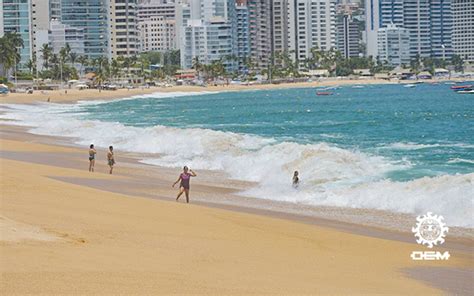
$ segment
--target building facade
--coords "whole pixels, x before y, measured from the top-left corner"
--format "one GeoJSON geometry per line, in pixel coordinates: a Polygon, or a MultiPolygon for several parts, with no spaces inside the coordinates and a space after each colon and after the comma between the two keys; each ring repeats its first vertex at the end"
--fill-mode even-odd
{"type": "Polygon", "coordinates": [[[61,0],[49,0],[49,13],[50,19],[53,19],[61,21],[61,0]]]}
{"type": "Polygon", "coordinates": [[[32,60],[33,48],[33,41],[32,26],[31,22],[32,18],[32,6],[30,0],[4,0],[1,2],[2,8],[2,14],[0,15],[3,24],[0,31],[1,35],[8,32],[12,33],[16,33],[20,35],[23,41],[23,47],[18,49],[20,54],[20,60],[16,62],[18,68],[24,70],[26,69],[26,65],[31,58],[32,60]]]}
{"type": "Polygon", "coordinates": [[[295,53],[294,57],[298,62],[300,66],[304,68],[305,60],[312,56],[311,50],[315,48],[326,51],[336,47],[336,0],[294,0],[294,5],[290,5],[289,12],[289,19],[292,20],[289,24],[289,31],[288,35],[289,45],[289,50],[295,53]]]}
{"type": "Polygon", "coordinates": [[[147,0],[138,2],[137,17],[139,21],[141,21],[151,17],[161,16],[165,17],[169,20],[175,19],[176,13],[176,8],[179,4],[172,2],[160,0],[147,0]]]}
{"type": "Polygon", "coordinates": [[[250,55],[250,50],[249,27],[249,21],[248,8],[245,2],[236,3],[236,38],[237,50],[236,54],[239,70],[242,71],[246,68],[245,64],[246,60],[250,55]]]}
{"type": "Polygon", "coordinates": [[[174,19],[169,19],[165,16],[154,16],[144,19],[139,22],[140,34],[141,52],[155,51],[164,52],[176,49],[176,24],[174,19]]]}
{"type": "Polygon", "coordinates": [[[108,56],[109,50],[109,30],[110,32],[108,21],[108,3],[103,0],[61,0],[61,22],[66,25],[77,28],[82,28],[84,31],[84,53],[88,58],[93,59],[100,57],[108,56]]]}
{"type": "Polygon", "coordinates": [[[273,0],[248,0],[247,2],[249,17],[250,54],[251,59],[256,68],[262,70],[267,69],[272,62],[273,56],[273,33],[272,26],[273,0]]]}
{"type": "Polygon", "coordinates": [[[292,0],[274,0],[273,3],[272,24],[273,50],[275,53],[280,52],[289,52],[288,44],[289,45],[288,41],[289,17],[289,5],[292,0]]]}
{"type": "Polygon", "coordinates": [[[140,47],[138,26],[137,19],[137,0],[110,0],[109,15],[109,26],[110,30],[109,35],[109,49],[110,51],[109,58],[128,57],[138,54],[140,47]]]}
{"type": "Polygon", "coordinates": [[[237,69],[237,62],[232,57],[236,57],[238,53],[237,42],[237,22],[236,5],[234,0],[207,0],[199,1],[191,0],[186,5],[182,5],[177,12],[177,21],[181,24],[178,35],[180,40],[178,42],[180,50],[182,67],[186,69],[192,68],[194,61],[198,60],[201,64],[209,64],[215,61],[222,61],[227,71],[233,71],[237,69]],[[184,20],[184,12],[189,18],[184,20]]]}
{"type": "Polygon", "coordinates": [[[57,20],[51,20],[50,26],[49,43],[54,53],[58,54],[62,48],[69,44],[71,51],[79,55],[85,55],[85,37],[84,28],[71,27],[71,26],[63,24],[57,20]]]}
{"type": "Polygon", "coordinates": [[[337,29],[336,40],[337,48],[345,58],[355,57],[359,57],[359,26],[357,22],[353,20],[351,15],[345,14],[338,16],[337,23],[337,29]]]}
{"type": "Polygon", "coordinates": [[[400,28],[408,29],[410,36],[410,55],[412,59],[419,57],[450,58],[453,52],[451,39],[452,31],[452,23],[451,0],[366,0],[366,17],[367,55],[373,57],[377,57],[377,43],[376,34],[380,28],[384,28],[392,24],[400,28]]]}
{"type": "Polygon", "coordinates": [[[405,65],[405,66],[410,64],[410,33],[407,29],[403,28],[399,28],[392,24],[378,30],[378,56],[381,61],[386,62],[393,66],[400,66],[405,65]]]}
{"type": "Polygon", "coordinates": [[[459,55],[465,61],[472,63],[474,63],[474,1],[468,0],[452,0],[453,28],[453,32],[452,39],[453,47],[455,54],[459,55]]]}

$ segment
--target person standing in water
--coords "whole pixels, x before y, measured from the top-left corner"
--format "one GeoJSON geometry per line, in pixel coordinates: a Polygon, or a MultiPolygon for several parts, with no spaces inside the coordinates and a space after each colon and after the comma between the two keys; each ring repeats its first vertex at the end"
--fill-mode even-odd
{"type": "Polygon", "coordinates": [[[299,184],[299,172],[297,171],[295,171],[293,177],[293,186],[294,188],[298,188],[299,184]]]}
{"type": "Polygon", "coordinates": [[[172,186],[174,188],[176,184],[180,182],[180,190],[176,198],[176,202],[184,192],[186,197],[186,202],[189,203],[190,178],[192,177],[196,177],[197,175],[193,170],[189,170],[189,173],[188,171],[188,167],[184,165],[183,172],[179,176],[177,180],[172,186]]]}
{"type": "Polygon", "coordinates": [[[112,174],[113,170],[113,167],[115,163],[114,155],[113,150],[113,146],[109,146],[109,150],[107,154],[107,158],[109,167],[110,167],[110,172],[108,173],[112,174]]]}
{"type": "Polygon", "coordinates": [[[89,154],[89,161],[90,163],[89,168],[89,172],[94,172],[95,160],[95,159],[97,152],[95,149],[93,144],[90,145],[89,154]]]}

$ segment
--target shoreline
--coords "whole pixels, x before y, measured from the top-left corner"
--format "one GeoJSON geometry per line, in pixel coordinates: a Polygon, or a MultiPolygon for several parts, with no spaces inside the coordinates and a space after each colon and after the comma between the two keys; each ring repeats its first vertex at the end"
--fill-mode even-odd
{"type": "MultiPolygon", "coordinates": [[[[238,194],[255,186],[252,182],[242,181],[226,178],[222,182],[225,186],[217,185],[214,180],[218,176],[222,177],[222,172],[211,170],[200,170],[200,178],[193,180],[194,188],[198,196],[191,196],[191,203],[208,207],[273,217],[307,224],[327,227],[346,232],[378,238],[390,239],[417,245],[411,231],[412,224],[415,220],[415,215],[372,209],[337,207],[331,206],[299,205],[295,203],[242,196],[238,194]]],[[[165,191],[158,188],[167,186],[163,179],[168,179],[170,185],[178,172],[180,168],[171,168],[148,164],[141,162],[141,158],[157,155],[126,152],[120,152],[120,165],[126,169],[115,173],[128,179],[118,181],[127,184],[111,183],[107,184],[86,179],[71,179],[59,177],[55,179],[65,182],[111,192],[126,194],[165,201],[174,201],[173,196],[176,190],[165,191]],[[160,196],[165,192],[166,197],[160,196]],[[158,193],[153,192],[156,187],[158,193]]],[[[39,135],[30,133],[28,127],[0,124],[0,131],[3,140],[11,141],[32,142],[43,145],[76,150],[85,150],[79,145],[74,143],[72,138],[39,135]]],[[[18,161],[26,161],[43,165],[48,164],[60,167],[80,169],[77,165],[65,165],[65,158],[58,161],[53,159],[58,156],[43,153],[35,155],[31,153],[25,154],[21,152],[2,152],[2,158],[18,161]]],[[[474,243],[474,228],[458,227],[450,227],[449,240],[444,246],[467,251],[469,245],[474,243]]],[[[83,158],[76,155],[69,155],[67,160],[77,163],[83,162],[83,158]]],[[[102,148],[97,148],[99,154],[105,155],[107,151],[102,148]]]]}

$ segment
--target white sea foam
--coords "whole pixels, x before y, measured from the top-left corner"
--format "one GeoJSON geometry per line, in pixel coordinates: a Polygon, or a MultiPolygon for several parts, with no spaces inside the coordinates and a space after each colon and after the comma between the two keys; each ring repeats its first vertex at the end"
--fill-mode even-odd
{"type": "Polygon", "coordinates": [[[223,170],[231,178],[256,182],[256,186],[242,193],[247,196],[315,205],[326,205],[359,208],[368,208],[418,214],[430,211],[444,215],[449,225],[474,227],[472,215],[474,198],[474,174],[427,177],[406,182],[396,182],[385,179],[386,173],[411,166],[406,162],[398,163],[382,157],[339,148],[325,143],[307,144],[300,144],[292,142],[280,142],[270,138],[198,128],[183,129],[163,126],[145,127],[147,128],[125,126],[119,123],[88,120],[81,120],[78,115],[63,112],[70,110],[83,111],[81,105],[40,104],[38,105],[4,105],[2,118],[14,119],[16,124],[32,126],[31,131],[38,134],[75,137],[75,143],[87,146],[92,143],[100,147],[115,146],[117,150],[146,153],[156,153],[160,155],[142,161],[151,164],[172,167],[179,167],[186,165],[196,169],[206,169],[223,170]],[[291,177],[294,170],[300,171],[302,185],[296,190],[291,187],[291,177]]]}
{"type": "MultiPolygon", "coordinates": [[[[212,94],[218,93],[219,92],[205,91],[199,92],[156,92],[149,94],[138,95],[127,97],[116,99],[114,99],[114,102],[121,101],[147,98],[156,99],[171,98],[185,96],[203,95],[212,94]]],[[[110,103],[110,100],[79,100],[78,103],[80,105],[95,105],[107,103],[110,103]]]]}
{"type": "Polygon", "coordinates": [[[432,148],[443,147],[449,147],[470,148],[474,148],[474,145],[467,144],[463,143],[442,143],[428,144],[424,144],[409,142],[397,142],[385,146],[379,147],[383,149],[405,150],[415,150],[432,148]]]}
{"type": "Polygon", "coordinates": [[[455,159],[451,159],[447,162],[450,163],[465,163],[474,164],[474,160],[459,158],[453,158],[455,159]]]}

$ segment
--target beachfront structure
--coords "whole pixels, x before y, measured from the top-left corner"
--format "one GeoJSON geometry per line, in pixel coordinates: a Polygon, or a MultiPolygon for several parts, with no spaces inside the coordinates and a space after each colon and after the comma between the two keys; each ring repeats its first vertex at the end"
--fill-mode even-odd
{"type": "Polygon", "coordinates": [[[376,58],[378,54],[377,51],[378,47],[377,46],[377,40],[378,30],[381,26],[380,9],[380,0],[365,0],[365,22],[366,26],[365,30],[366,52],[366,56],[376,58]]]}
{"type": "Polygon", "coordinates": [[[245,70],[245,61],[250,55],[250,50],[249,27],[249,22],[248,7],[244,1],[238,1],[236,4],[236,38],[237,50],[236,54],[238,61],[238,66],[240,71],[245,70]]]}
{"type": "Polygon", "coordinates": [[[32,58],[33,50],[33,45],[32,26],[31,22],[32,18],[31,0],[3,0],[1,3],[2,8],[0,12],[0,17],[2,24],[0,30],[0,36],[8,32],[14,32],[20,35],[24,44],[23,48],[19,48],[20,60],[16,62],[19,69],[25,70],[27,62],[32,58]]]}
{"type": "Polygon", "coordinates": [[[273,3],[272,24],[273,36],[273,52],[288,52],[288,24],[289,20],[288,16],[289,6],[291,0],[274,0],[273,3]]]}
{"type": "Polygon", "coordinates": [[[423,57],[449,58],[453,54],[451,38],[452,26],[451,0],[366,0],[366,21],[367,55],[375,58],[377,55],[377,34],[378,30],[392,24],[398,27],[408,29],[410,34],[410,56],[413,60],[416,56],[423,57]]]}
{"type": "Polygon", "coordinates": [[[355,57],[359,57],[359,36],[360,36],[358,23],[353,19],[351,15],[343,14],[338,16],[337,21],[337,29],[336,40],[337,48],[345,58],[355,57]]]}
{"type": "MultiPolygon", "coordinates": [[[[430,18],[431,22],[430,27],[431,45],[431,56],[437,58],[445,59],[449,58],[453,55],[452,38],[453,29],[452,6],[452,0],[430,0],[430,18]]],[[[471,21],[474,17],[474,14],[471,14],[471,21]]]]}
{"type": "Polygon", "coordinates": [[[109,55],[109,40],[108,7],[109,3],[104,0],[61,0],[61,22],[66,25],[77,28],[82,28],[84,31],[84,55],[91,59],[93,59],[109,55]]]}
{"type": "Polygon", "coordinates": [[[455,54],[460,55],[463,60],[474,64],[474,1],[470,0],[452,0],[453,28],[452,42],[455,54]]]}
{"type": "Polygon", "coordinates": [[[273,0],[247,0],[249,19],[250,52],[250,57],[256,68],[262,70],[267,69],[272,62],[273,51],[272,44],[273,37],[272,36],[272,4],[273,0]]]}
{"type": "Polygon", "coordinates": [[[175,19],[176,13],[176,8],[179,4],[173,2],[175,1],[157,0],[142,0],[138,2],[137,15],[138,20],[141,21],[148,19],[149,17],[153,17],[160,16],[165,17],[169,20],[175,19]]]}
{"type": "Polygon", "coordinates": [[[61,48],[65,47],[67,43],[73,52],[79,55],[85,55],[85,39],[84,28],[71,27],[71,26],[63,24],[58,20],[53,19],[50,23],[49,43],[52,48],[52,51],[57,54],[60,52],[61,48]]]}
{"type": "Polygon", "coordinates": [[[289,50],[295,52],[294,57],[299,63],[300,67],[304,67],[304,61],[311,57],[311,48],[317,48],[320,50],[326,51],[336,47],[336,0],[293,0],[295,5],[289,5],[289,32],[288,34],[289,50]]]}
{"type": "Polygon", "coordinates": [[[215,61],[222,61],[227,71],[234,71],[237,63],[228,57],[235,57],[237,54],[237,40],[236,5],[234,0],[190,0],[187,5],[181,5],[181,8],[177,10],[177,20],[181,25],[178,35],[180,40],[178,41],[181,57],[182,68],[187,69],[191,68],[196,60],[203,64],[209,64],[215,61]],[[188,18],[185,19],[181,12],[185,12],[188,18]],[[189,7],[189,14],[187,9],[185,9],[189,7]]]}
{"type": "Polygon", "coordinates": [[[32,5],[31,13],[32,17],[31,21],[32,43],[31,41],[32,50],[32,54],[36,59],[36,67],[38,70],[42,69],[44,63],[43,58],[41,51],[42,46],[49,43],[50,12],[50,7],[46,5],[44,0],[31,0],[31,7],[32,5]]]}
{"type": "Polygon", "coordinates": [[[110,0],[109,13],[109,25],[110,29],[109,36],[109,57],[114,58],[121,57],[128,57],[136,55],[139,53],[140,45],[138,38],[139,34],[136,15],[137,15],[137,0],[110,0]]]}
{"type": "MultiPolygon", "coordinates": [[[[177,50],[178,49],[180,49],[184,47],[184,37],[182,37],[184,33],[184,29],[187,25],[188,20],[191,19],[191,9],[189,4],[187,3],[177,3],[175,9],[175,31],[176,37],[175,41],[177,50]]],[[[182,62],[184,57],[184,56],[182,51],[180,51],[180,58],[182,62]]]]}
{"type": "Polygon", "coordinates": [[[50,19],[59,20],[60,22],[61,18],[61,0],[49,0],[49,15],[50,19]]]}
{"type": "Polygon", "coordinates": [[[378,31],[378,56],[381,61],[387,61],[390,65],[395,66],[409,65],[410,61],[410,34],[408,30],[404,28],[399,28],[394,25],[389,25],[384,28],[380,28],[378,31]]]}
{"type": "Polygon", "coordinates": [[[165,16],[151,16],[139,22],[140,34],[141,50],[142,52],[155,51],[164,52],[176,49],[176,25],[174,19],[169,19],[165,16]]]}
{"type": "Polygon", "coordinates": [[[189,20],[186,27],[183,28],[183,36],[181,51],[182,60],[181,61],[183,69],[190,69],[197,60],[202,64],[209,64],[215,61],[222,61],[227,71],[233,71],[235,68],[235,62],[225,59],[225,58],[233,55],[234,51],[233,44],[232,27],[225,19],[218,17],[209,22],[205,22],[202,20],[189,20]]]}

